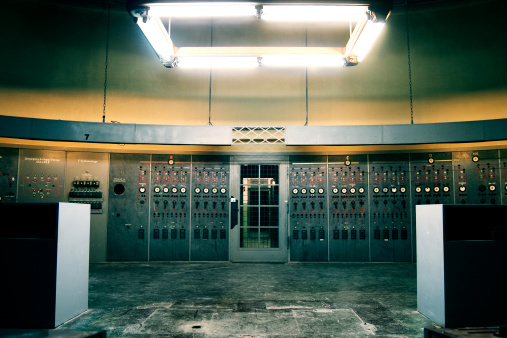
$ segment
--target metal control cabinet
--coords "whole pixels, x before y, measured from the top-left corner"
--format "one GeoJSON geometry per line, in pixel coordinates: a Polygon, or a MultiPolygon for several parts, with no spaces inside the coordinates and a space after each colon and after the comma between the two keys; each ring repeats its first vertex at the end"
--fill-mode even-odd
{"type": "Polygon", "coordinates": [[[328,182],[329,206],[330,243],[329,250],[330,261],[347,262],[362,262],[369,261],[369,243],[368,198],[368,180],[367,155],[337,156],[329,156],[328,172],[329,176],[328,182]]]}
{"type": "Polygon", "coordinates": [[[112,261],[148,261],[149,235],[150,231],[149,224],[149,205],[148,201],[151,172],[150,171],[150,155],[142,154],[111,154],[110,161],[109,190],[109,211],[107,235],[107,260],[112,261]]]}
{"type": "Polygon", "coordinates": [[[0,148],[0,203],[15,203],[16,201],[17,182],[18,164],[19,150],[10,148],[0,148]]]}
{"type": "Polygon", "coordinates": [[[288,158],[290,163],[289,172],[290,219],[290,257],[291,261],[328,261],[328,220],[327,181],[327,156],[292,156],[288,158]]]}
{"type": "Polygon", "coordinates": [[[505,263],[507,259],[507,227],[503,221],[507,210],[507,206],[475,205],[420,205],[416,207],[417,221],[417,294],[418,310],[439,325],[449,327],[483,327],[504,325],[507,317],[507,290],[505,286],[505,263]]]}
{"type": "Polygon", "coordinates": [[[19,328],[54,328],[87,310],[88,306],[89,245],[90,223],[90,206],[83,204],[57,203],[20,203],[18,204],[0,204],[0,213],[4,221],[0,225],[0,266],[3,274],[0,280],[0,297],[2,304],[0,308],[0,327],[19,328]]]}
{"type": "Polygon", "coordinates": [[[191,155],[152,155],[151,164],[151,174],[149,190],[150,198],[150,261],[189,261],[190,209],[191,155]]]}
{"type": "Polygon", "coordinates": [[[29,203],[38,203],[61,202],[66,201],[66,197],[64,191],[64,185],[66,158],[66,153],[62,151],[34,150],[29,149],[20,149],[18,188],[18,202],[29,203]]]}
{"type": "Polygon", "coordinates": [[[499,154],[498,150],[482,150],[484,151],[456,152],[453,153],[453,163],[455,170],[455,198],[456,204],[469,204],[492,205],[497,205],[501,203],[501,195],[499,187],[500,183],[499,166],[499,154]]]}
{"type": "Polygon", "coordinates": [[[412,239],[411,227],[410,190],[409,159],[408,154],[394,154],[382,155],[378,154],[369,156],[370,188],[370,213],[371,261],[378,262],[408,262],[412,261],[411,243],[412,239]]]}
{"type": "Polygon", "coordinates": [[[229,194],[230,161],[228,156],[192,156],[192,189],[191,206],[192,210],[191,219],[192,228],[191,241],[191,261],[229,261],[229,194]]]}

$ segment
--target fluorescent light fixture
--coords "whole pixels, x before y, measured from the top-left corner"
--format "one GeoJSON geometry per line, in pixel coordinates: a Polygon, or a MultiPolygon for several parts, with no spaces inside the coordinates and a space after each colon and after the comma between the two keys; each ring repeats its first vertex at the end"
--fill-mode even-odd
{"type": "Polygon", "coordinates": [[[327,55],[303,54],[299,55],[290,54],[286,55],[263,55],[261,62],[262,66],[290,67],[299,67],[303,66],[312,67],[339,67],[344,66],[345,62],[343,56],[339,55],[327,55]]]}
{"type": "MultiPolygon", "coordinates": [[[[273,0],[255,3],[234,1],[228,2],[216,2],[200,0],[200,2],[169,2],[139,3],[143,0],[129,0],[140,4],[131,7],[130,12],[162,62],[167,67],[191,67],[212,68],[217,67],[234,68],[263,65],[269,65],[283,67],[299,66],[320,67],[342,66],[345,59],[348,66],[357,64],[362,61],[381,32],[392,6],[384,5],[338,5],[330,2],[317,5],[313,3],[284,3],[285,0],[273,0]],[[269,20],[292,21],[349,21],[354,28],[346,46],[301,47],[287,46],[226,46],[196,47],[174,46],[170,36],[170,27],[164,26],[160,17],[244,17],[246,16],[269,20]]],[[[332,24],[332,30],[337,28],[332,24]]]]}
{"type": "Polygon", "coordinates": [[[378,22],[366,21],[357,25],[347,45],[346,50],[346,55],[349,57],[356,58],[358,62],[362,62],[383,29],[386,23],[382,22],[378,22]]]}
{"type": "Polygon", "coordinates": [[[174,53],[174,47],[167,30],[165,28],[161,21],[158,17],[147,18],[147,21],[140,20],[139,19],[137,23],[159,57],[162,63],[170,62],[174,53]]]}
{"type": "Polygon", "coordinates": [[[259,66],[259,61],[257,57],[249,56],[198,56],[190,57],[181,56],[175,58],[175,66],[179,68],[253,68],[259,66]]]}
{"type": "Polygon", "coordinates": [[[334,5],[264,5],[262,9],[261,19],[275,21],[349,21],[354,22],[367,19],[367,6],[348,6],[344,5],[340,6],[334,5]]]}
{"type": "Polygon", "coordinates": [[[209,3],[190,2],[186,3],[177,3],[159,4],[161,3],[148,4],[149,9],[148,16],[169,17],[197,18],[216,17],[236,17],[255,16],[255,4],[243,3],[209,3]]]}

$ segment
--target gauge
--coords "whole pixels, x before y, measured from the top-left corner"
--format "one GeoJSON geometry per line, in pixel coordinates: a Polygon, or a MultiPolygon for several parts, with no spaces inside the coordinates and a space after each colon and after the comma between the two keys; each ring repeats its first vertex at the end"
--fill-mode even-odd
{"type": "Polygon", "coordinates": [[[195,193],[200,193],[201,189],[197,187],[196,189],[195,187],[195,191],[194,189],[195,193]]]}
{"type": "Polygon", "coordinates": [[[406,193],[406,187],[401,187],[400,190],[401,193],[406,193]]]}
{"type": "Polygon", "coordinates": [[[396,187],[392,187],[391,190],[392,193],[396,193],[397,192],[397,188],[396,187]]]}
{"type": "Polygon", "coordinates": [[[171,158],[168,162],[169,165],[173,165],[174,164],[174,160],[172,159],[171,158]]]}
{"type": "Polygon", "coordinates": [[[186,188],[184,187],[183,186],[180,190],[181,193],[185,193],[186,192],[186,188]]]}
{"type": "Polygon", "coordinates": [[[350,166],[351,162],[350,160],[346,160],[345,163],[346,166],[350,166]]]}
{"type": "Polygon", "coordinates": [[[146,192],[146,188],[144,187],[140,187],[139,190],[140,193],[145,193],[146,192]]]}
{"type": "Polygon", "coordinates": [[[448,186],[444,186],[443,189],[443,191],[447,193],[448,191],[449,193],[450,188],[448,186]]]}
{"type": "Polygon", "coordinates": [[[426,187],[425,186],[424,191],[427,193],[431,192],[431,188],[430,187],[426,187]]]}
{"type": "Polygon", "coordinates": [[[440,190],[441,189],[437,186],[435,187],[434,188],[434,192],[438,193],[440,190]]]}
{"type": "MultiPolygon", "coordinates": [[[[335,194],[338,193],[338,189],[337,188],[333,188],[332,192],[335,194]]],[[[507,189],[507,184],[506,186],[506,191],[507,189]]]]}
{"type": "Polygon", "coordinates": [[[319,188],[318,191],[319,194],[323,194],[324,193],[324,189],[323,188],[319,188]]]}
{"type": "Polygon", "coordinates": [[[472,159],[473,162],[478,162],[479,161],[479,157],[477,156],[473,156],[472,159]]]}
{"type": "Polygon", "coordinates": [[[433,158],[429,158],[428,161],[429,164],[433,164],[434,163],[434,159],[433,158]]]}
{"type": "Polygon", "coordinates": [[[422,190],[422,188],[420,187],[416,187],[415,189],[416,193],[420,193],[422,190]]]}
{"type": "Polygon", "coordinates": [[[383,193],[388,193],[388,191],[389,191],[387,187],[385,187],[382,189],[383,193]]]}
{"type": "Polygon", "coordinates": [[[205,194],[209,193],[209,188],[204,188],[203,191],[205,194]]]}
{"type": "Polygon", "coordinates": [[[161,190],[160,187],[155,187],[154,190],[155,193],[160,193],[161,190]]]}
{"type": "Polygon", "coordinates": [[[342,194],[346,194],[347,193],[347,189],[346,188],[342,188],[341,191],[342,194]]]}
{"type": "Polygon", "coordinates": [[[215,194],[218,192],[218,189],[214,187],[213,189],[212,187],[212,193],[215,194]]]}
{"type": "Polygon", "coordinates": [[[224,194],[226,193],[226,189],[225,188],[221,188],[220,191],[223,195],[224,194]]]}
{"type": "Polygon", "coordinates": [[[175,187],[174,187],[171,189],[172,193],[177,193],[178,189],[175,187]]]}
{"type": "Polygon", "coordinates": [[[459,189],[460,192],[465,192],[466,190],[466,186],[460,186],[459,189]]]}
{"type": "Polygon", "coordinates": [[[490,185],[489,188],[490,191],[495,191],[496,190],[496,186],[494,185],[490,185]]]}
{"type": "Polygon", "coordinates": [[[355,194],[356,190],[355,188],[351,188],[350,191],[351,194],[355,194]]]}
{"type": "Polygon", "coordinates": [[[379,193],[380,189],[377,187],[376,186],[373,190],[374,193],[379,193]]]}
{"type": "Polygon", "coordinates": [[[168,193],[169,192],[169,188],[167,187],[165,187],[162,189],[163,193],[168,193]]]}
{"type": "Polygon", "coordinates": [[[310,194],[315,194],[315,189],[313,188],[310,189],[310,194]]]}
{"type": "Polygon", "coordinates": [[[296,194],[300,191],[296,188],[295,188],[292,190],[293,194],[296,194]]]}
{"type": "Polygon", "coordinates": [[[359,187],[359,193],[362,194],[365,192],[365,189],[361,187],[360,189],[359,187]]]}
{"type": "Polygon", "coordinates": [[[301,188],[301,193],[304,194],[306,194],[307,191],[304,187],[302,190],[301,188]]]}

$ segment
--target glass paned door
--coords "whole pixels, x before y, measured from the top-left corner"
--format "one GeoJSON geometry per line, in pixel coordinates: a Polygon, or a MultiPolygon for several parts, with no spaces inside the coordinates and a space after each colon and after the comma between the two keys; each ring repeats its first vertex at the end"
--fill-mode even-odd
{"type": "Polygon", "coordinates": [[[231,261],[287,261],[286,216],[286,192],[286,167],[282,164],[260,164],[244,163],[236,165],[236,188],[239,198],[239,223],[231,233],[231,261]]]}

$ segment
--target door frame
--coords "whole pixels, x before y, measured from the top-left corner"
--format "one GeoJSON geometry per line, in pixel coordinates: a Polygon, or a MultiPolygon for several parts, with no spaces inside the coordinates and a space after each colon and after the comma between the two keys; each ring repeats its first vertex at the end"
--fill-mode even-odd
{"type": "MultiPolygon", "coordinates": [[[[231,156],[230,169],[230,187],[231,197],[233,196],[240,202],[240,166],[244,164],[266,165],[275,164],[279,165],[279,248],[239,248],[240,242],[239,238],[240,234],[241,224],[236,225],[234,229],[230,229],[230,262],[272,262],[283,263],[288,262],[289,255],[288,222],[288,169],[289,157],[282,155],[237,155],[231,156]]],[[[238,209],[238,221],[240,218],[240,214],[241,206],[238,209]]]]}

